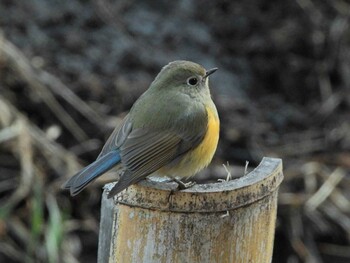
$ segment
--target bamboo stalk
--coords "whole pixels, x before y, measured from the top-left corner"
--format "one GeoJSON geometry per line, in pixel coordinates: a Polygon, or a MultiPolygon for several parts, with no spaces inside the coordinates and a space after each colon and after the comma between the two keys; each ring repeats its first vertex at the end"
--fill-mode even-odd
{"type": "Polygon", "coordinates": [[[141,182],[128,188],[113,199],[106,199],[109,187],[104,191],[102,203],[98,262],[160,262],[164,263],[183,262],[201,263],[206,262],[232,262],[236,263],[251,262],[266,263],[271,262],[272,256],[277,206],[277,195],[279,186],[283,179],[282,168],[282,163],[281,159],[264,158],[257,168],[250,173],[238,179],[225,182],[198,185],[182,191],[174,191],[174,183],[168,182],[161,182],[152,178],[141,182]]]}

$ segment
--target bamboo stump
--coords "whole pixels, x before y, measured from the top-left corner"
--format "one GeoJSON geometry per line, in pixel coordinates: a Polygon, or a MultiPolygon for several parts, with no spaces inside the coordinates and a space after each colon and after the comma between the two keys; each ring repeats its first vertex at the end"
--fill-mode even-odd
{"type": "Polygon", "coordinates": [[[131,186],[113,199],[107,199],[109,184],[103,194],[101,213],[98,259],[99,263],[109,262],[160,263],[188,262],[193,263],[220,263],[224,262],[241,263],[269,263],[272,259],[273,246],[277,208],[277,196],[279,186],[283,179],[281,159],[264,158],[257,168],[245,176],[231,181],[197,185],[191,188],[180,191],[173,191],[177,184],[170,182],[161,182],[155,179],[145,180],[136,185],[131,186]]]}

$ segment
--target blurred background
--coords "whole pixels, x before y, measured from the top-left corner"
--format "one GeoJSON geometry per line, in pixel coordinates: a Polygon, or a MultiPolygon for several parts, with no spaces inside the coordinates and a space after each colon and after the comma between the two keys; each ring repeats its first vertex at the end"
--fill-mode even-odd
{"type": "Polygon", "coordinates": [[[106,139],[133,103],[146,89],[163,66],[172,60],[183,59],[195,61],[207,68],[218,67],[219,71],[211,77],[211,90],[221,118],[221,139],[215,158],[205,174],[222,175],[226,173],[224,163],[235,176],[240,176],[247,160],[251,171],[264,156],[283,158],[285,179],[280,189],[278,216],[273,263],[321,262],[350,263],[350,59],[349,2],[344,0],[301,0],[195,1],[63,0],[28,0],[24,1],[0,0],[0,262],[96,262],[102,182],[98,182],[73,199],[60,189],[61,184],[80,168],[96,158],[106,139]]]}

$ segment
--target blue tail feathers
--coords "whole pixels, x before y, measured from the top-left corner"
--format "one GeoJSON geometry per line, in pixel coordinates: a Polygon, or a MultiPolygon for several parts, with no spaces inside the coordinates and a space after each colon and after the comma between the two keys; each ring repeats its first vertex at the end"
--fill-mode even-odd
{"type": "Polygon", "coordinates": [[[112,150],[99,158],[95,161],[83,169],[73,176],[70,180],[66,182],[62,188],[69,189],[72,196],[76,195],[82,191],[88,184],[98,177],[112,168],[120,162],[121,158],[118,150],[112,150]]]}

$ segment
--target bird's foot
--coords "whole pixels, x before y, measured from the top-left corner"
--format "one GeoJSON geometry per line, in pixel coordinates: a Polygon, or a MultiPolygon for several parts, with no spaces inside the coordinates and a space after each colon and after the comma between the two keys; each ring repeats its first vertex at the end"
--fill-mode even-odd
{"type": "Polygon", "coordinates": [[[178,184],[178,188],[181,190],[187,189],[192,187],[197,183],[193,181],[187,182],[186,183],[176,178],[173,178],[174,181],[178,184]]]}

